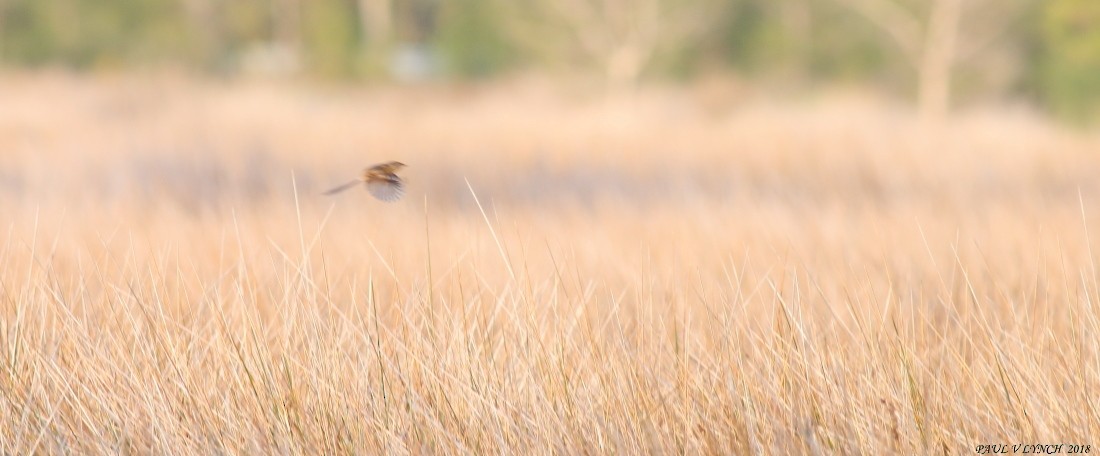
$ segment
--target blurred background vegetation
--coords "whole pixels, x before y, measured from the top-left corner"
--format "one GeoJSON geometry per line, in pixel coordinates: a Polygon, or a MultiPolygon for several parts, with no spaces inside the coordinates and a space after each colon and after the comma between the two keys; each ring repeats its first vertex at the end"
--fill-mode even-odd
{"type": "Polygon", "coordinates": [[[617,91],[645,83],[676,84],[718,79],[769,89],[867,87],[909,100],[924,113],[936,117],[957,106],[986,101],[1030,103],[1071,122],[1096,121],[1100,104],[1100,2],[1091,0],[232,0],[0,0],[0,65],[8,70],[59,66],[80,71],[170,67],[225,77],[256,75],[365,83],[490,80],[530,73],[589,78],[617,91]]]}

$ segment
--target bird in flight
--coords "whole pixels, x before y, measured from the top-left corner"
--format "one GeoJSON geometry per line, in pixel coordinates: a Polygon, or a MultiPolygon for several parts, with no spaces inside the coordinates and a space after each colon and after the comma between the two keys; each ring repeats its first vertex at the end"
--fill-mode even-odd
{"type": "Polygon", "coordinates": [[[375,165],[365,169],[359,178],[334,188],[324,193],[326,195],[332,195],[346,190],[360,183],[364,183],[368,192],[377,199],[387,202],[397,201],[404,193],[404,180],[397,176],[396,172],[407,165],[396,161],[392,161],[375,165]]]}

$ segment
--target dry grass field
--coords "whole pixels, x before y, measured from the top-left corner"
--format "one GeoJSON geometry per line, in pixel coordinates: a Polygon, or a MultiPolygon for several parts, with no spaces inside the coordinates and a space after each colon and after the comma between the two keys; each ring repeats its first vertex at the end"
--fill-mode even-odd
{"type": "Polygon", "coordinates": [[[938,128],[923,126],[905,111],[855,97],[826,98],[797,105],[740,100],[722,106],[713,93],[654,89],[633,95],[598,96],[525,84],[492,88],[375,90],[147,79],[37,75],[0,77],[0,454],[672,454],[968,454],[982,444],[1100,444],[1100,210],[1100,136],[1060,129],[1026,113],[1001,110],[964,112],[938,128]],[[408,163],[409,194],[396,204],[379,203],[362,190],[324,198],[321,191],[352,177],[364,166],[386,160],[408,163]]]}

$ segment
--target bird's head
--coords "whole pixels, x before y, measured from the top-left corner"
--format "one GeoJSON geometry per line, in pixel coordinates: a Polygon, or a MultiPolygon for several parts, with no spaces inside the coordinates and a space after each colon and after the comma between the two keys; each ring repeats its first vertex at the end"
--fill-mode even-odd
{"type": "Polygon", "coordinates": [[[369,179],[373,176],[393,174],[397,172],[400,169],[406,166],[405,164],[397,161],[384,162],[386,163],[377,164],[364,170],[362,175],[362,179],[365,180],[369,179]]]}

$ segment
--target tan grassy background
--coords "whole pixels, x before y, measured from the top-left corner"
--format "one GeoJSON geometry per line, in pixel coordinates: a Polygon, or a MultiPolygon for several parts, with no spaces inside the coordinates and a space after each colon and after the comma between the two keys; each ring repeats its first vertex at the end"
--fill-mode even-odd
{"type": "Polygon", "coordinates": [[[716,88],[599,96],[526,83],[495,89],[365,90],[154,79],[82,79],[40,75],[0,79],[0,330],[0,453],[537,453],[964,454],[985,443],[1100,443],[1099,286],[1092,241],[1100,238],[1100,137],[1059,130],[1026,113],[1002,110],[961,114],[934,128],[882,102],[850,96],[787,104],[726,97],[716,88]],[[388,206],[357,190],[334,199],[317,195],[371,163],[394,159],[408,163],[409,196],[388,206]]]}

